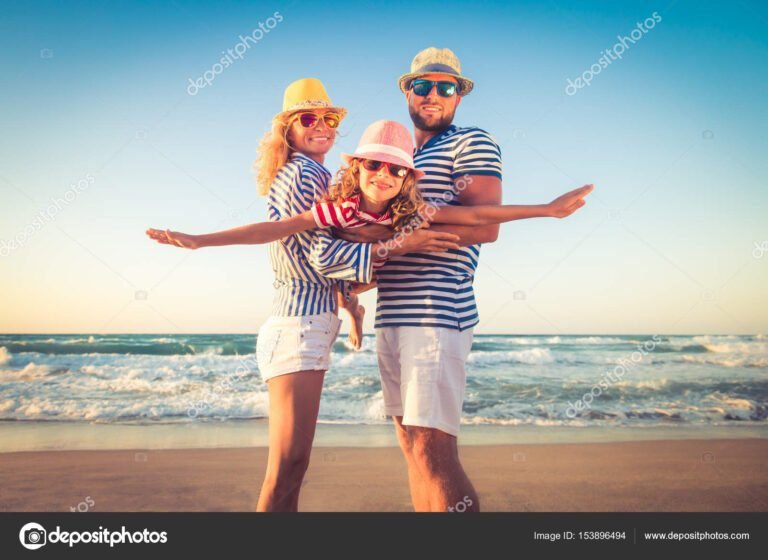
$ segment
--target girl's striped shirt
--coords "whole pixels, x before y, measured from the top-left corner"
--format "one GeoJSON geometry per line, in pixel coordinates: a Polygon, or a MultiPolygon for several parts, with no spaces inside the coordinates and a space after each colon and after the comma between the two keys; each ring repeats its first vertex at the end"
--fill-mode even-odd
{"type": "MultiPolygon", "coordinates": [[[[272,310],[274,316],[302,316],[331,311],[335,308],[333,286],[343,280],[367,283],[372,280],[372,243],[355,243],[333,238],[328,229],[314,229],[292,235],[269,244],[269,255],[275,278],[276,292],[272,310]]],[[[327,193],[331,174],[323,165],[300,153],[294,153],[278,173],[270,188],[267,204],[268,220],[273,221],[294,216],[312,209],[327,193]]]]}
{"type": "MultiPolygon", "coordinates": [[[[323,201],[317,204],[311,209],[318,228],[325,228],[336,227],[342,229],[349,229],[371,224],[393,226],[393,219],[390,211],[380,214],[359,209],[360,199],[360,193],[351,197],[334,202],[323,201]]],[[[374,260],[372,265],[374,272],[384,265],[384,260],[374,260]]],[[[346,282],[343,287],[345,298],[349,300],[349,292],[351,288],[346,282]]]]}
{"type": "Polygon", "coordinates": [[[389,210],[383,214],[379,214],[359,209],[360,199],[360,193],[347,198],[333,202],[323,201],[312,207],[313,216],[318,227],[323,228],[335,227],[341,229],[355,228],[370,224],[389,225],[394,224],[389,210]]]}

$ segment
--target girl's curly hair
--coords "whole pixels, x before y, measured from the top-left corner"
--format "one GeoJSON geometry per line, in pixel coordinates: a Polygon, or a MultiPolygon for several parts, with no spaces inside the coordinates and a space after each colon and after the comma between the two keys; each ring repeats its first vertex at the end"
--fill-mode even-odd
{"type": "MultiPolygon", "coordinates": [[[[414,173],[409,171],[405,178],[400,193],[390,200],[389,207],[392,215],[394,231],[400,231],[414,219],[422,221],[419,211],[423,204],[423,199],[419,190],[416,186],[416,179],[414,173]]],[[[326,200],[330,202],[335,202],[361,193],[360,184],[360,160],[354,157],[347,167],[343,167],[338,171],[334,182],[329,188],[326,200]]]]}

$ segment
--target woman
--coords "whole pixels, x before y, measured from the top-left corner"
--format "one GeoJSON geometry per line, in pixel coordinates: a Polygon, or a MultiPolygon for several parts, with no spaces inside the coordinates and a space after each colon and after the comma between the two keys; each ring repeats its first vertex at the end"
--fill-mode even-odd
{"type": "MultiPolygon", "coordinates": [[[[327,229],[313,229],[293,234],[269,244],[269,254],[275,277],[275,296],[271,315],[258,332],[257,359],[262,378],[267,382],[270,399],[268,464],[257,506],[257,511],[296,511],[302,482],[308,466],[315,430],[324,375],[330,364],[331,348],[340,328],[335,295],[339,281],[370,283],[375,255],[370,243],[352,243],[332,237],[327,229]]],[[[331,174],[323,165],[325,156],[334,144],[337,128],[347,111],[333,105],[322,83],[318,79],[306,78],[292,83],[285,91],[282,111],[273,118],[272,129],[261,141],[257,163],[259,192],[268,197],[268,219],[273,223],[305,212],[327,194],[331,174]]],[[[458,236],[420,229],[405,241],[398,252],[406,253],[415,249],[438,252],[457,247],[458,236]]],[[[256,243],[247,225],[233,229],[199,236],[197,247],[256,243]]],[[[157,241],[162,233],[169,242],[185,248],[165,230],[150,230],[146,233],[157,241]]]]}

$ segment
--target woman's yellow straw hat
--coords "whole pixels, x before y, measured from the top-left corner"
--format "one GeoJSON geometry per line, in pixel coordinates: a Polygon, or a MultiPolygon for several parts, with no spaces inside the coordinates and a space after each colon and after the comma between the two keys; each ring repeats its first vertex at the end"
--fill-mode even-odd
{"type": "Polygon", "coordinates": [[[315,78],[304,78],[293,82],[285,89],[283,103],[283,109],[280,115],[284,115],[295,112],[304,110],[323,109],[329,109],[338,113],[342,119],[348,111],[345,108],[334,106],[324,86],[320,80],[315,78]]]}

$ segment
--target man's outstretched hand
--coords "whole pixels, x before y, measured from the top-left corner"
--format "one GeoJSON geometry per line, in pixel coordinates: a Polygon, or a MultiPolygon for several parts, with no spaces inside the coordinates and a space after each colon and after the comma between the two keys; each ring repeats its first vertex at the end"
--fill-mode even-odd
{"type": "Polygon", "coordinates": [[[547,205],[547,213],[550,217],[563,218],[570,215],[586,204],[584,197],[594,190],[594,185],[589,184],[566,193],[555,199],[547,205]]]}

